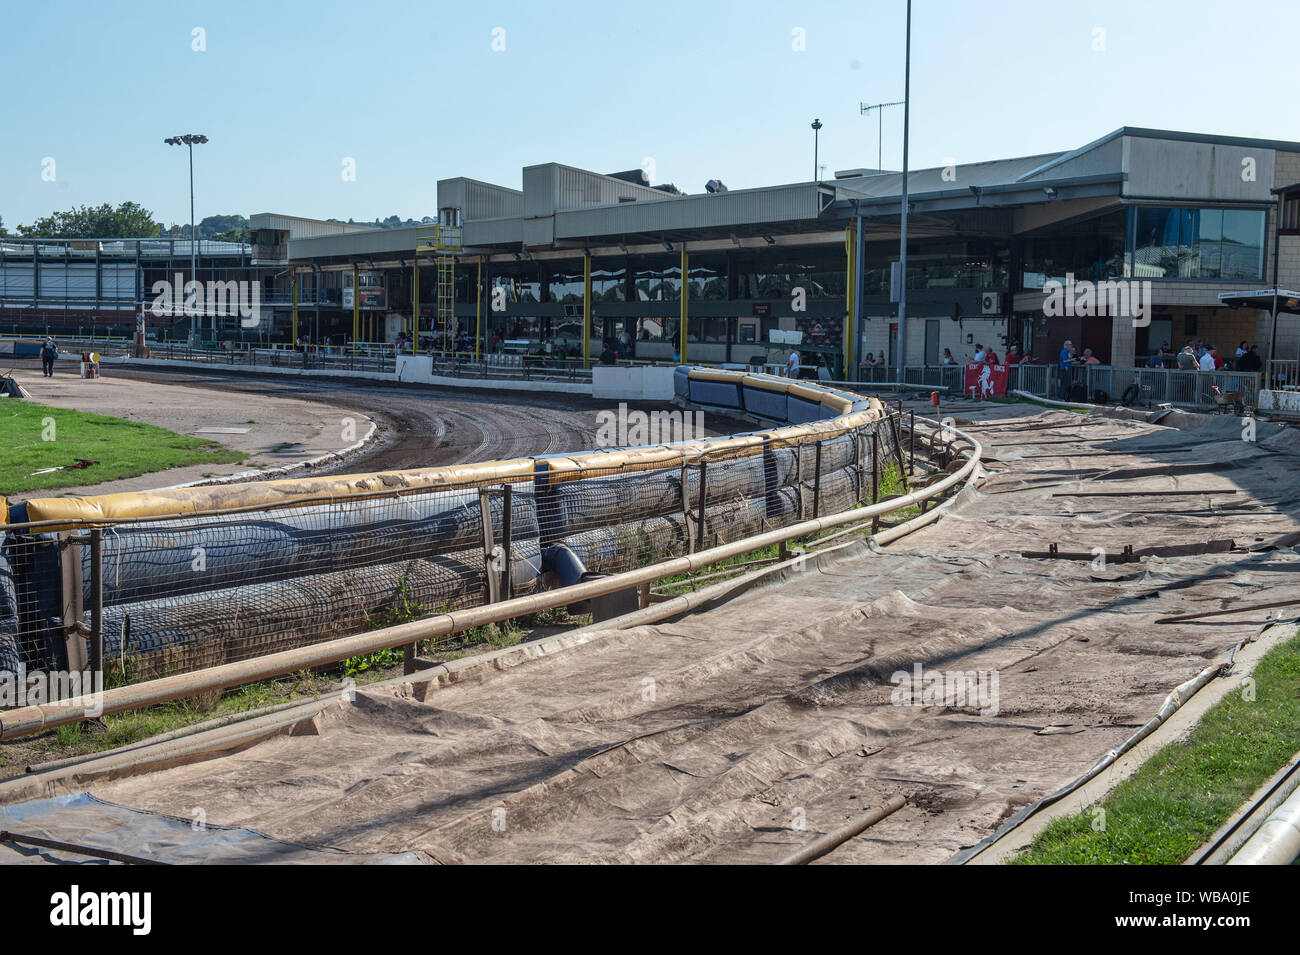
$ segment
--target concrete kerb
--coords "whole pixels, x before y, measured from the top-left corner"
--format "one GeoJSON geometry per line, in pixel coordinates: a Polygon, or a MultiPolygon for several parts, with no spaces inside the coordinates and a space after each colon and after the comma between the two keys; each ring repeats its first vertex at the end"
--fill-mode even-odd
{"type": "Polygon", "coordinates": [[[253,480],[273,479],[291,474],[301,470],[309,470],[328,464],[341,462],[354,455],[373,441],[378,432],[378,427],[373,420],[370,420],[370,427],[363,438],[344,448],[288,465],[265,469],[252,469],[221,477],[169,486],[159,490],[167,490],[180,488],[212,486],[243,482],[253,480]]]}
{"type": "Polygon", "coordinates": [[[1230,693],[1238,691],[1266,653],[1296,635],[1296,620],[1287,620],[1265,625],[1253,639],[1244,643],[1224,664],[1232,666],[1230,670],[1209,682],[1185,701],[1158,727],[1089,781],[1064,797],[1034,812],[1021,822],[974,853],[963,858],[969,850],[957,854],[951,862],[969,865],[988,865],[1004,863],[1026,849],[1047,826],[1058,819],[1076,815],[1099,802],[1118,785],[1133,775],[1152,757],[1164,747],[1188,738],[1207,711],[1230,693]]]}

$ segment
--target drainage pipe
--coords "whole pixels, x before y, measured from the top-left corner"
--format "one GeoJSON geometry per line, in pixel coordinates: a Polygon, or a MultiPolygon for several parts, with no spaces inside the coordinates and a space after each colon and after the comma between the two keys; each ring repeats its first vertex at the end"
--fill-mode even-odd
{"type": "Polygon", "coordinates": [[[1297,790],[1268,817],[1258,830],[1226,864],[1230,865],[1289,865],[1300,856],[1300,790],[1297,790]]]}
{"type": "Polygon", "coordinates": [[[693,572],[720,561],[796,538],[855,523],[938,496],[976,472],[983,449],[976,439],[956,429],[939,425],[942,434],[970,445],[965,464],[950,475],[918,491],[875,504],[803,522],[645,567],[566,587],[483,606],[434,615],[408,623],[206,669],[108,690],[99,695],[49,703],[34,704],[0,713],[0,739],[10,739],[104,715],[143,708],[178,698],[268,679],[282,674],[328,665],[347,658],[393,648],[598,597],[674,575],[693,572]]]}

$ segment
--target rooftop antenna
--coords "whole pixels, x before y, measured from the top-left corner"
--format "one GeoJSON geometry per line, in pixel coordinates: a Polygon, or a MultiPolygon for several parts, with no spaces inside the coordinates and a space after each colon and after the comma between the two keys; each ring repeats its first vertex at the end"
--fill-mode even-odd
{"type": "Polygon", "coordinates": [[[883,108],[904,105],[904,101],[896,101],[873,104],[860,103],[860,115],[865,115],[872,111],[878,111],[878,156],[877,169],[882,171],[883,123],[883,108]]]}

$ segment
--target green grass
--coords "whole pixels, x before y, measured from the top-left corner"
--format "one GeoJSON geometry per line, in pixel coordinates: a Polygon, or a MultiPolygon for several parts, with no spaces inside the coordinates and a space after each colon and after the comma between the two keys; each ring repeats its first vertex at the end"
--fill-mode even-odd
{"type": "Polygon", "coordinates": [[[1300,637],[1295,637],[1267,653],[1254,671],[1254,701],[1245,699],[1242,692],[1233,692],[1208,711],[1187,740],[1164,748],[1100,802],[1105,817],[1098,817],[1093,806],[1078,815],[1053,821],[1012,864],[1180,864],[1201,845],[1270,777],[1300,749],[1300,637]],[[1104,818],[1104,828],[1094,832],[1093,818],[1104,818]]]}
{"type": "Polygon", "coordinates": [[[6,399],[0,402],[0,494],[12,495],[24,492],[90,484],[126,478],[187,465],[240,462],[246,456],[209,440],[177,434],[151,425],[79,411],[49,407],[26,401],[6,399]],[[70,469],[33,476],[31,472],[45,468],[72,464],[77,459],[89,459],[98,462],[84,469],[70,469]]]}

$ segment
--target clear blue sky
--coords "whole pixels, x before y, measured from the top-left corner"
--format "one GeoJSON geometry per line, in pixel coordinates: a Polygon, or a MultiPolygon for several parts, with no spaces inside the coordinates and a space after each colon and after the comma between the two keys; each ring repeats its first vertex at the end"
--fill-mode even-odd
{"type": "MultiPolygon", "coordinates": [[[[164,145],[163,137],[194,130],[212,138],[194,152],[198,214],[280,212],[326,218],[436,215],[436,179],[462,174],[518,188],[522,166],[553,160],[608,173],[654,161],[655,178],[696,194],[712,176],[739,188],[810,179],[813,165],[812,118],[822,118],[821,159],[827,170],[876,165],[877,119],[858,115],[859,104],[903,98],[903,0],[842,2],[564,2],[242,2],[5,3],[0,53],[5,107],[0,122],[0,216],[10,229],[58,208],[136,200],[168,222],[189,221],[185,150],[164,145]],[[344,157],[356,160],[356,181],[341,179],[344,157]],[[55,159],[55,181],[41,180],[44,158],[55,159]],[[206,51],[193,51],[193,29],[203,28],[206,51]],[[793,50],[795,29],[805,30],[806,50],[793,50]],[[504,29],[505,51],[491,48],[497,27],[504,29]]],[[[1300,100],[1291,40],[1300,21],[1300,3],[1257,0],[1081,3],[915,0],[913,18],[913,168],[1075,148],[1123,124],[1300,140],[1300,100]]],[[[901,109],[886,114],[884,166],[901,163],[901,109]]]]}

